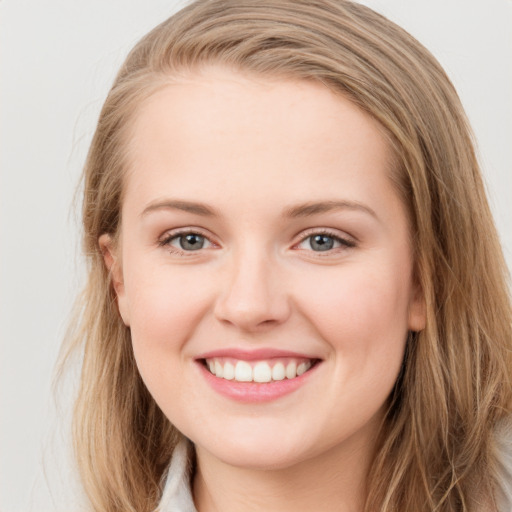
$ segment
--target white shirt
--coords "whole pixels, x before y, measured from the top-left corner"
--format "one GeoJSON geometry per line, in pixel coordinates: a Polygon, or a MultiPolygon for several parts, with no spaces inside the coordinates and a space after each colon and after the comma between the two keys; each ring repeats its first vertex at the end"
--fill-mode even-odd
{"type": "Polygon", "coordinates": [[[189,458],[190,443],[183,438],[178,444],[174,450],[165,483],[161,500],[155,512],[197,512],[193,500],[190,485],[190,456],[189,458]]]}

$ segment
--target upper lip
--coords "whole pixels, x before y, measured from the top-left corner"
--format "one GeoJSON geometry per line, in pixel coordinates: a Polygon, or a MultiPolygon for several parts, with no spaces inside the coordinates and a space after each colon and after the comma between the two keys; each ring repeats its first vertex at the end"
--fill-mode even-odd
{"type": "Polygon", "coordinates": [[[249,361],[262,360],[276,358],[294,358],[315,359],[319,359],[317,356],[293,351],[275,349],[273,348],[263,348],[251,350],[246,350],[238,348],[226,348],[209,351],[198,356],[197,359],[210,359],[218,357],[227,357],[240,360],[245,360],[249,361]]]}

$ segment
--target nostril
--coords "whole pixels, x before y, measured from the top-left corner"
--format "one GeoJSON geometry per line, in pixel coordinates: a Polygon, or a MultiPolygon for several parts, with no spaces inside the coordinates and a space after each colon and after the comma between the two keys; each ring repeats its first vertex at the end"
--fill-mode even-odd
{"type": "Polygon", "coordinates": [[[270,263],[260,251],[255,251],[252,242],[250,247],[240,251],[236,261],[232,261],[228,274],[223,281],[223,288],[217,297],[214,312],[218,320],[234,325],[244,330],[251,331],[269,327],[279,324],[289,316],[290,310],[287,296],[282,285],[275,277],[276,266],[270,263]]]}
{"type": "Polygon", "coordinates": [[[217,303],[214,312],[217,319],[226,324],[230,324],[246,331],[256,331],[278,325],[285,321],[290,316],[290,308],[283,297],[275,296],[257,299],[256,297],[248,298],[237,297],[234,295],[217,303]]]}

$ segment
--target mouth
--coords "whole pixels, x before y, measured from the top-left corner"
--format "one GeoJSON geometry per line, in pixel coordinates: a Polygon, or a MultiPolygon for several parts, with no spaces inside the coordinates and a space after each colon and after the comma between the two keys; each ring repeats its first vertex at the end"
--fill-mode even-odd
{"type": "Polygon", "coordinates": [[[310,382],[323,360],[310,354],[264,348],[249,351],[237,348],[226,348],[213,351],[199,355],[195,360],[205,381],[209,387],[219,394],[231,400],[244,403],[265,403],[290,395],[310,382]]]}
{"type": "Polygon", "coordinates": [[[251,360],[222,356],[204,358],[199,360],[210,374],[220,379],[236,382],[245,383],[257,383],[261,384],[296,379],[308,372],[317,365],[320,361],[319,359],[303,357],[275,357],[267,359],[251,360]]]}

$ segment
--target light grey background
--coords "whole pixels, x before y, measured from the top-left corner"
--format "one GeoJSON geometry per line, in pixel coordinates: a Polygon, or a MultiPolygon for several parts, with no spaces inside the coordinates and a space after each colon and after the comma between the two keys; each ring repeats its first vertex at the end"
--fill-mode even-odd
{"type": "MultiPolygon", "coordinates": [[[[184,3],[171,0],[90,0],[83,2],[64,0],[3,0],[0,4],[1,97],[0,208],[0,512],[79,510],[78,504],[70,506],[64,497],[75,494],[65,456],[69,451],[66,435],[72,379],[61,397],[61,410],[55,408],[51,392],[52,372],[69,310],[80,283],[80,259],[77,255],[78,226],[72,205],[72,198],[101,104],[116,72],[128,50],[147,31],[184,3]]],[[[509,264],[512,268],[512,1],[502,0],[366,0],[368,4],[408,29],[436,55],[456,85],[475,131],[490,198],[509,264]]]]}

